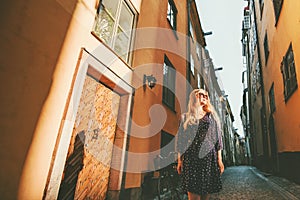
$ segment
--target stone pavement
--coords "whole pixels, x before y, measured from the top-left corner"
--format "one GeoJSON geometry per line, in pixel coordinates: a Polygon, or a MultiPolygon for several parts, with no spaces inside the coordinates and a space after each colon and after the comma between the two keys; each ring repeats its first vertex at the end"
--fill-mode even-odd
{"type": "Polygon", "coordinates": [[[222,176],[223,185],[223,189],[220,193],[211,195],[210,200],[233,200],[237,199],[246,200],[300,200],[300,186],[283,178],[278,177],[269,175],[265,176],[258,170],[254,167],[248,166],[236,166],[232,167],[227,167],[222,176]]]}

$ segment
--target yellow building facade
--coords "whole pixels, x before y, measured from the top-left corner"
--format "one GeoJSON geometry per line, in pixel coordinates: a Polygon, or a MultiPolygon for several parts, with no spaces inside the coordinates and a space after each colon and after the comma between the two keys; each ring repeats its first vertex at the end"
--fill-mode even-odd
{"type": "Polygon", "coordinates": [[[300,180],[297,171],[300,166],[300,126],[299,128],[300,120],[298,112],[300,109],[299,103],[300,99],[299,85],[300,75],[300,39],[299,41],[300,28],[298,24],[300,17],[299,11],[300,7],[300,2],[295,0],[287,1],[274,0],[272,1],[254,1],[258,39],[260,52],[258,52],[259,56],[254,56],[254,59],[260,59],[261,69],[264,88],[264,98],[258,95],[258,101],[255,103],[252,96],[253,108],[252,129],[256,134],[254,141],[255,145],[254,153],[260,153],[266,158],[259,161],[261,166],[264,165],[267,170],[279,173],[300,183],[300,180]],[[253,116],[266,116],[260,118],[261,121],[256,122],[253,116]],[[267,131],[263,134],[264,127],[267,131]],[[254,110],[260,107],[264,109],[254,110]]]}

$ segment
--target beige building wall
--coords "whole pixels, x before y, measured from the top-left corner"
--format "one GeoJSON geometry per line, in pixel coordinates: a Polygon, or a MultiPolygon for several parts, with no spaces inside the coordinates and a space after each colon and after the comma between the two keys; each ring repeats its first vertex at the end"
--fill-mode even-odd
{"type": "MultiPolygon", "coordinates": [[[[61,148],[66,155],[69,142],[68,137],[63,136],[64,131],[70,133],[71,130],[63,128],[71,127],[74,122],[73,113],[67,113],[68,108],[72,107],[71,99],[74,84],[77,80],[77,73],[82,66],[79,61],[83,62],[82,53],[82,48],[100,60],[126,82],[131,84],[131,68],[123,62],[110,50],[91,34],[95,18],[98,1],[68,1],[62,0],[52,1],[48,0],[42,1],[35,0],[28,2],[18,0],[5,2],[1,9],[1,38],[2,50],[0,62],[1,68],[1,92],[6,95],[2,97],[1,124],[3,132],[1,142],[1,160],[2,166],[1,175],[1,198],[6,199],[41,199],[44,194],[45,187],[55,160],[52,154],[61,148]],[[66,141],[60,140],[63,137],[66,141]]],[[[136,0],[131,3],[138,13],[141,1],[136,0]]]]}

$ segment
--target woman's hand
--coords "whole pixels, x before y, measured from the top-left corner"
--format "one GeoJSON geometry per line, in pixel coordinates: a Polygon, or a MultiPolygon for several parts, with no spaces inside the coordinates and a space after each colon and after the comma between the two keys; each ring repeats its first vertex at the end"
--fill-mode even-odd
{"type": "Polygon", "coordinates": [[[181,174],[183,166],[181,161],[179,161],[177,165],[177,170],[178,174],[181,174]]]}
{"type": "Polygon", "coordinates": [[[221,175],[224,171],[224,165],[222,161],[222,159],[218,159],[218,165],[220,169],[220,173],[221,175]]]}
{"type": "Polygon", "coordinates": [[[222,161],[222,157],[221,150],[219,150],[218,153],[218,165],[220,169],[220,173],[221,175],[224,171],[224,165],[222,161]]]}

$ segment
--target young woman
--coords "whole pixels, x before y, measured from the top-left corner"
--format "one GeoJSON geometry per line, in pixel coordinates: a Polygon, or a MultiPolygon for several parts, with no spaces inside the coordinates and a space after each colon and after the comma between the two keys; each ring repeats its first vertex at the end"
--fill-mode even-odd
{"type": "Polygon", "coordinates": [[[178,173],[182,175],[182,187],[184,191],[188,193],[189,200],[209,199],[209,194],[218,192],[222,189],[221,178],[220,177],[224,170],[221,154],[222,146],[222,136],[220,122],[216,112],[210,102],[207,91],[200,89],[196,89],[191,92],[189,99],[188,112],[183,114],[177,137],[178,164],[177,169],[178,173]]]}

